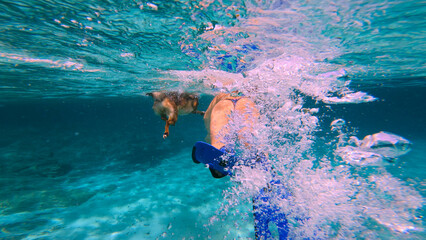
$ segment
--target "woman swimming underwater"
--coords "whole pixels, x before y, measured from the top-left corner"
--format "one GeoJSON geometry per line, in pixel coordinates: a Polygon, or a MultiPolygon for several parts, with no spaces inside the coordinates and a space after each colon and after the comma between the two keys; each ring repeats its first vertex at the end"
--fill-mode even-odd
{"type": "Polygon", "coordinates": [[[259,118],[259,112],[254,102],[249,98],[237,91],[230,93],[220,93],[213,99],[204,115],[204,119],[208,134],[206,139],[210,144],[203,142],[198,142],[193,146],[192,158],[195,163],[203,163],[208,165],[213,177],[220,178],[228,175],[232,177],[235,173],[234,166],[243,166],[256,169],[263,173],[267,173],[273,177],[253,197],[253,208],[255,233],[256,239],[270,239],[272,236],[268,226],[270,222],[275,223],[278,229],[279,239],[287,239],[288,233],[288,226],[285,214],[282,213],[276,203],[280,199],[286,199],[289,195],[279,180],[274,177],[274,172],[266,154],[260,153],[253,149],[247,138],[247,133],[254,132],[254,128],[259,118]],[[235,153],[235,139],[238,141],[239,145],[244,147],[253,152],[252,157],[243,159],[235,153]],[[239,123],[241,126],[238,130],[231,132],[227,125],[229,124],[231,115],[238,115],[239,123]],[[236,139],[229,136],[237,136],[236,139]]]}

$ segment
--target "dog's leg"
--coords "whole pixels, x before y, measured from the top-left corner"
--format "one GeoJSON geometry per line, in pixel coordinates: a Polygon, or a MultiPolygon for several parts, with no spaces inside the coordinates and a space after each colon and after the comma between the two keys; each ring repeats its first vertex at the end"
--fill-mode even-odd
{"type": "Polygon", "coordinates": [[[165,131],[163,135],[163,139],[167,138],[169,135],[169,125],[170,125],[168,120],[167,119],[165,127],[165,131]]]}
{"type": "Polygon", "coordinates": [[[169,127],[170,125],[174,125],[177,121],[178,115],[176,111],[173,111],[173,114],[172,112],[166,122],[165,129],[165,133],[164,131],[163,137],[164,139],[168,137],[169,135],[169,127]]]}

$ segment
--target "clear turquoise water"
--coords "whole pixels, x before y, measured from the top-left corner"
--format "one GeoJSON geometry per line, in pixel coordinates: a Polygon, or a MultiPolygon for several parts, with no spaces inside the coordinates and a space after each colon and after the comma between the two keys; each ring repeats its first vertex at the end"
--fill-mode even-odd
{"type": "MultiPolygon", "coordinates": [[[[181,116],[166,140],[161,139],[164,122],[152,112],[152,101],[144,93],[156,90],[175,90],[197,92],[201,97],[199,109],[206,110],[214,93],[238,89],[253,97],[261,108],[263,119],[256,140],[268,148],[277,168],[287,179],[288,186],[298,196],[290,203],[312,221],[305,226],[291,225],[291,235],[295,240],[310,236],[309,230],[318,228],[324,239],[423,239],[426,156],[425,99],[425,22],[426,5],[419,1],[341,1],[334,3],[319,1],[59,1],[2,1],[0,18],[0,239],[254,239],[249,190],[251,185],[239,185],[229,179],[213,179],[208,171],[191,160],[191,146],[206,136],[201,116],[181,116]],[[355,136],[359,138],[383,131],[394,133],[412,142],[411,150],[390,163],[384,160],[373,166],[358,166],[338,156],[338,134],[329,127],[334,119],[345,119],[344,137],[355,136]],[[318,108],[318,113],[304,114],[302,108],[318,108]],[[230,85],[223,84],[228,79],[234,80],[230,85]],[[315,163],[311,167],[305,160],[315,163]]],[[[297,219],[297,213],[289,211],[289,219],[297,219]]]]}

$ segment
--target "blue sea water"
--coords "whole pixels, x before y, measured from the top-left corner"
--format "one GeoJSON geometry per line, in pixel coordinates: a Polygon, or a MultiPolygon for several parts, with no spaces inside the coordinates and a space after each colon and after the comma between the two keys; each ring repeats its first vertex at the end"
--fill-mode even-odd
{"type": "Polygon", "coordinates": [[[199,110],[206,110],[215,93],[238,89],[255,100],[262,114],[261,121],[252,140],[259,149],[267,151],[279,175],[293,194],[290,199],[278,203],[289,220],[291,239],[425,239],[424,211],[426,159],[425,118],[426,74],[425,53],[426,3],[419,1],[263,1],[185,1],[89,0],[83,1],[59,0],[17,1],[0,0],[0,225],[0,239],[254,239],[251,197],[260,180],[250,172],[234,178],[214,179],[206,168],[192,163],[191,148],[196,141],[204,140],[206,133],[202,117],[197,115],[180,116],[167,139],[162,138],[164,123],[152,110],[152,99],[145,94],[154,91],[189,91],[200,95],[199,110]],[[410,142],[401,147],[390,140],[392,135],[410,142]],[[381,144],[369,146],[366,136],[376,136],[381,144]],[[395,134],[380,138],[382,131],[395,134]]]}

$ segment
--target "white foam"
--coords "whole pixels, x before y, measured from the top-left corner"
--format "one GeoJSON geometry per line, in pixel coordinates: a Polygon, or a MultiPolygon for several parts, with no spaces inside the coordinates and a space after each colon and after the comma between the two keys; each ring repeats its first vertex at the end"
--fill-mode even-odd
{"type": "Polygon", "coordinates": [[[321,100],[326,103],[333,104],[338,104],[357,103],[363,103],[375,101],[378,99],[372,96],[371,96],[364,92],[348,92],[343,95],[344,96],[338,97],[323,97],[321,100]]]}
{"type": "Polygon", "coordinates": [[[46,65],[52,68],[60,68],[66,70],[78,71],[83,72],[101,72],[104,70],[96,69],[92,69],[85,66],[84,64],[71,59],[61,59],[55,60],[44,58],[25,56],[27,55],[20,54],[0,53],[0,57],[6,59],[10,62],[15,62],[18,64],[26,63],[31,64],[46,65]]]}
{"type": "Polygon", "coordinates": [[[231,73],[223,71],[211,69],[204,69],[200,71],[169,71],[169,73],[176,77],[182,82],[189,84],[202,84],[203,88],[213,88],[225,91],[229,91],[237,89],[242,90],[246,89],[252,92],[272,94],[284,93],[292,90],[296,90],[329,104],[360,103],[375,101],[376,98],[363,92],[353,92],[346,87],[347,81],[338,80],[338,78],[344,76],[346,70],[340,69],[315,75],[311,75],[316,69],[333,68],[325,64],[316,62],[314,59],[304,56],[284,54],[271,59],[267,59],[255,68],[243,73],[231,73]],[[330,96],[336,94],[339,96],[330,96]]]}
{"type": "Polygon", "coordinates": [[[383,166],[385,162],[384,163],[384,158],[382,155],[372,152],[368,151],[364,151],[361,149],[349,146],[345,146],[347,147],[342,147],[337,149],[336,152],[343,160],[349,164],[351,164],[357,166],[383,166]]]}
{"type": "MultiPolygon", "coordinates": [[[[344,146],[336,149],[336,154],[340,156],[345,161],[350,164],[361,166],[381,166],[385,164],[384,160],[392,161],[393,162],[399,157],[409,152],[411,148],[411,143],[407,140],[397,135],[381,131],[381,132],[366,136],[363,140],[360,140],[354,136],[349,136],[349,141],[345,144],[342,139],[339,144],[344,146]]],[[[339,132],[340,128],[345,124],[340,124],[339,132]]],[[[344,136],[344,132],[340,132],[340,134],[344,136]]],[[[332,130],[336,127],[332,125],[332,130]]]]}

